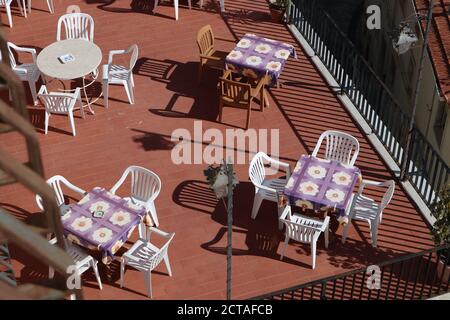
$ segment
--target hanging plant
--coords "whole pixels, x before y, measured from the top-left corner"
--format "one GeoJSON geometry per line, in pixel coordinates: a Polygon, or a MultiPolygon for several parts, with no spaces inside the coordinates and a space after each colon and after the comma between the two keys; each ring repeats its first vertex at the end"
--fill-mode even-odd
{"type": "MultiPolygon", "coordinates": [[[[206,170],[204,170],[204,174],[211,189],[213,189],[218,199],[225,198],[228,194],[228,180],[227,165],[223,163],[217,166],[212,165],[208,166],[206,170]]],[[[235,172],[233,171],[232,188],[234,189],[237,184],[238,184],[238,180],[235,172]]],[[[228,167],[231,171],[233,169],[231,163],[228,167]]]]}

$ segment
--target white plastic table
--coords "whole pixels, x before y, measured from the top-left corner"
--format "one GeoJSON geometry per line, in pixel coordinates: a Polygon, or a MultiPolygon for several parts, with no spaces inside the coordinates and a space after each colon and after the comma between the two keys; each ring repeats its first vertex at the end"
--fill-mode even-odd
{"type": "Polygon", "coordinates": [[[95,114],[91,108],[89,99],[86,92],[86,87],[91,84],[86,85],[85,76],[97,69],[101,62],[102,58],[102,53],[99,47],[92,42],[79,39],[65,39],[67,40],[58,41],[49,45],[42,50],[37,57],[37,67],[43,74],[49,77],[61,80],[72,80],[81,78],[83,82],[83,91],[87,101],[87,105],[91,113],[95,114]],[[61,56],[70,53],[74,56],[75,60],[64,64],[57,58],[61,56]]]}

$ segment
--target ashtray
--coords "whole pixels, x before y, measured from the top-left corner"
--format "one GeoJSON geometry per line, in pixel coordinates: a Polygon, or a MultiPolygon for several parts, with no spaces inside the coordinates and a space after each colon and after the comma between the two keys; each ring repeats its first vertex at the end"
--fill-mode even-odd
{"type": "Polygon", "coordinates": [[[104,213],[106,212],[99,210],[92,212],[93,217],[96,218],[104,218],[102,217],[106,214],[104,213]]]}
{"type": "Polygon", "coordinates": [[[68,53],[58,57],[59,61],[64,64],[71,62],[75,60],[75,58],[72,54],[68,53]]]}

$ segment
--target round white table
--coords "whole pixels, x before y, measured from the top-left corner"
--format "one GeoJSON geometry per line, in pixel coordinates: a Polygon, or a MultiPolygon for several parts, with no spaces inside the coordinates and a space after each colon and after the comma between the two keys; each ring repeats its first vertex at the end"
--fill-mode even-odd
{"type": "Polygon", "coordinates": [[[92,114],[94,113],[90,105],[91,104],[86,93],[86,87],[92,83],[86,85],[85,80],[85,76],[96,70],[100,64],[102,59],[102,53],[99,47],[92,42],[79,39],[65,39],[67,40],[58,41],[49,45],[42,50],[37,57],[37,67],[43,74],[49,77],[61,80],[72,80],[81,78],[83,82],[83,91],[87,101],[87,105],[92,114]],[[71,54],[75,59],[71,62],[63,63],[57,58],[66,54],[71,54]]]}

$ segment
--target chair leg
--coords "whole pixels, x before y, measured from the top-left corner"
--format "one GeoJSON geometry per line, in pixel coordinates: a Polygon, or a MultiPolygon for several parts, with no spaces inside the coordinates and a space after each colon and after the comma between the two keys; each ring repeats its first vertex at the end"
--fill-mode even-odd
{"type": "Polygon", "coordinates": [[[50,266],[49,267],[49,279],[53,279],[54,277],[54,268],[50,266]]]}
{"type": "Polygon", "coordinates": [[[378,224],[376,223],[372,223],[370,227],[371,229],[371,243],[373,248],[376,248],[377,246],[377,242],[378,224]]]}
{"type": "Polygon", "coordinates": [[[171,270],[169,258],[168,253],[166,253],[165,257],[164,255],[164,260],[169,276],[172,276],[172,272],[171,270]]]}
{"type": "Polygon", "coordinates": [[[75,124],[74,123],[73,112],[69,112],[69,119],[71,126],[73,134],[73,136],[76,136],[75,124]]]}
{"type": "Polygon", "coordinates": [[[108,82],[107,80],[103,80],[102,83],[102,89],[103,93],[104,105],[106,109],[109,108],[109,100],[108,102],[109,96],[109,87],[108,82]]]}
{"type": "Polygon", "coordinates": [[[260,111],[263,112],[265,107],[265,101],[264,92],[264,88],[261,89],[260,98],[260,111]]]}
{"type": "Polygon", "coordinates": [[[120,286],[122,289],[123,285],[124,278],[125,264],[125,259],[123,258],[121,258],[120,273],[120,286]]]}
{"type": "Polygon", "coordinates": [[[191,9],[191,0],[188,0],[188,4],[190,11],[191,9]]]}
{"type": "Polygon", "coordinates": [[[251,101],[248,107],[247,113],[246,128],[245,127],[246,131],[249,127],[250,122],[251,108],[251,101]]]}
{"type": "Polygon", "coordinates": [[[219,122],[222,122],[222,118],[223,108],[224,106],[222,100],[219,100],[219,122]]]}
{"type": "Polygon", "coordinates": [[[50,12],[52,15],[54,12],[54,8],[53,1],[51,0],[47,0],[47,4],[50,12]]]}
{"type": "Polygon", "coordinates": [[[156,210],[154,203],[155,202],[153,202],[149,204],[149,212],[153,221],[153,222],[157,228],[159,225],[159,223],[156,210]]]}
{"type": "Polygon", "coordinates": [[[329,241],[329,226],[327,226],[324,232],[325,248],[328,249],[329,241]]]}
{"type": "Polygon", "coordinates": [[[203,66],[202,59],[200,59],[199,67],[198,72],[198,83],[201,83],[203,70],[203,66]]]}
{"type": "Polygon", "coordinates": [[[45,134],[49,133],[48,132],[48,127],[50,114],[47,112],[45,112],[45,134]]]}
{"type": "Polygon", "coordinates": [[[30,89],[34,105],[36,105],[37,101],[37,95],[36,86],[36,82],[35,82],[31,80],[28,81],[28,82],[30,89]]]}
{"type": "Polygon", "coordinates": [[[78,102],[80,106],[80,110],[82,118],[85,119],[85,116],[83,104],[81,99],[81,95],[79,95],[77,99],[78,99],[78,102]]]}
{"type": "Polygon", "coordinates": [[[289,237],[286,235],[283,248],[281,253],[280,260],[283,260],[285,253],[285,251],[287,247],[289,241],[289,237]]]}
{"type": "Polygon", "coordinates": [[[179,0],[174,0],[175,17],[175,20],[178,20],[179,14],[179,0]]]}
{"type": "Polygon", "coordinates": [[[145,285],[147,290],[148,297],[151,298],[152,298],[152,293],[151,276],[151,271],[147,271],[149,272],[144,272],[145,285]]]}
{"type": "Polygon", "coordinates": [[[146,226],[142,221],[138,226],[139,237],[142,239],[146,239],[148,242],[149,240],[147,238],[146,227],[146,226]]]}
{"type": "Polygon", "coordinates": [[[317,243],[316,241],[312,241],[311,243],[311,247],[312,263],[312,269],[315,269],[316,259],[316,249],[317,243]]]}
{"type": "Polygon", "coordinates": [[[134,104],[134,97],[133,88],[129,80],[124,83],[125,90],[130,104],[134,104]]]}
{"type": "Polygon", "coordinates": [[[98,269],[97,265],[98,263],[98,262],[93,260],[92,263],[92,267],[94,271],[96,279],[98,283],[100,290],[102,290],[102,284],[98,269]]]}
{"type": "Polygon", "coordinates": [[[13,27],[12,18],[10,5],[6,5],[5,8],[6,8],[6,12],[10,28],[12,28],[13,27]]]}
{"type": "Polygon", "coordinates": [[[344,227],[342,238],[342,244],[345,244],[347,236],[348,236],[349,229],[351,221],[349,221],[344,227]]]}
{"type": "Polygon", "coordinates": [[[255,193],[255,194],[252,211],[251,216],[252,219],[255,219],[258,213],[260,207],[263,200],[263,198],[259,193],[255,193]]]}

